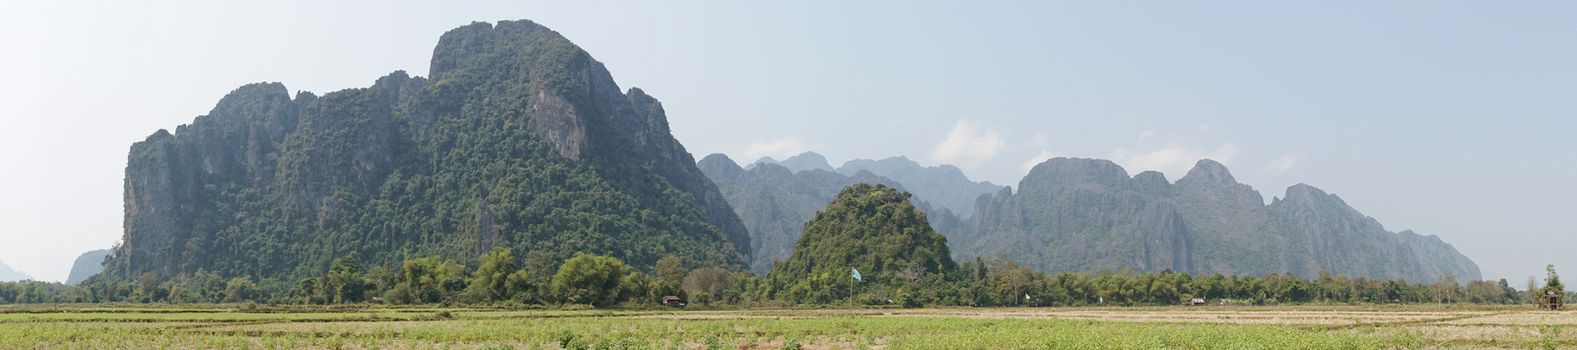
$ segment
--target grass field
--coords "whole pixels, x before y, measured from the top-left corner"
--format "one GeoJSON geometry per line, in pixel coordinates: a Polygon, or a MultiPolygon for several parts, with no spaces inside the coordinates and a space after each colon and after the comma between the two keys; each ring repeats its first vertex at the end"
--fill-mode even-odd
{"type": "Polygon", "coordinates": [[[251,310],[215,307],[56,307],[0,307],[0,349],[183,349],[188,348],[265,349],[703,349],[865,348],[878,349],[1039,348],[1093,349],[1116,348],[1253,349],[1495,348],[1544,349],[1577,347],[1577,311],[1542,312],[1523,307],[1346,306],[1236,307],[924,309],[788,310],[617,310],[536,310],[528,311],[414,308],[376,308],[341,310],[279,309],[251,310]]]}

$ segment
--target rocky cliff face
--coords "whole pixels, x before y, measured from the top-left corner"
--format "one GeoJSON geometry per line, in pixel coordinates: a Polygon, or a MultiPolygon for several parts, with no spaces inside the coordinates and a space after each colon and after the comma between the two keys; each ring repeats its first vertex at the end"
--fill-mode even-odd
{"type": "Polygon", "coordinates": [[[244,85],[221,100],[211,112],[171,132],[161,130],[131,148],[126,175],[125,243],[108,264],[110,273],[120,277],[187,274],[202,269],[233,275],[271,276],[322,270],[333,257],[352,256],[369,263],[386,263],[408,253],[438,255],[465,260],[496,245],[513,246],[517,253],[544,251],[562,259],[581,251],[616,255],[640,267],[663,255],[678,255],[697,265],[744,265],[750,245],[748,233],[712,183],[700,172],[690,154],[671,135],[661,103],[639,89],[620,90],[602,64],[555,32],[529,21],[504,21],[497,24],[476,23],[444,33],[435,49],[428,79],[397,72],[377,80],[371,87],[338,91],[320,97],[304,92],[292,98],[281,83],[244,85]]]}
{"type": "MultiPolygon", "coordinates": [[[[715,182],[728,202],[742,220],[750,233],[752,257],[750,263],[751,271],[766,275],[774,262],[786,260],[791,254],[807,223],[845,188],[859,183],[880,184],[902,191],[902,187],[892,180],[863,171],[849,176],[822,170],[813,169],[796,172],[774,163],[757,163],[747,171],[722,154],[712,154],[702,159],[699,164],[700,170],[715,182]]],[[[959,227],[959,220],[944,210],[934,210],[922,202],[915,201],[915,206],[928,213],[927,217],[938,230],[959,227]]]]}
{"type": "Polygon", "coordinates": [[[1288,188],[1285,199],[1278,199],[1269,206],[1269,210],[1282,220],[1291,240],[1299,243],[1294,253],[1307,254],[1307,269],[1331,271],[1346,271],[1350,274],[1362,276],[1396,276],[1415,281],[1431,281],[1448,273],[1459,279],[1476,280],[1481,277],[1477,265],[1435,236],[1422,236],[1411,231],[1389,232],[1375,219],[1364,215],[1349,206],[1338,197],[1307,185],[1299,184],[1288,188]]]}
{"type": "Polygon", "coordinates": [[[1059,158],[1038,165],[1021,181],[1019,193],[1005,191],[979,200],[977,213],[952,241],[955,257],[963,259],[1006,253],[1026,266],[1049,272],[1116,270],[1158,271],[1166,269],[1197,273],[1244,274],[1258,275],[1284,271],[1311,278],[1321,271],[1352,276],[1428,282],[1448,273],[1462,280],[1481,278],[1477,265],[1434,236],[1425,237],[1406,231],[1399,233],[1388,232],[1376,220],[1362,215],[1334,196],[1304,184],[1289,188],[1286,197],[1267,206],[1258,192],[1236,181],[1224,165],[1205,159],[1176,183],[1168,183],[1162,174],[1148,171],[1132,177],[1111,161],[1059,158]]]}
{"type": "Polygon", "coordinates": [[[1156,184],[1150,175],[1131,179],[1123,169],[1106,160],[1055,159],[1037,166],[1021,181],[1019,193],[1006,192],[982,201],[983,205],[972,222],[978,231],[953,243],[958,258],[967,259],[1006,252],[1028,267],[1044,271],[1087,271],[1131,269],[1147,271],[1189,271],[1193,269],[1190,233],[1171,199],[1153,192],[1156,184]]]}

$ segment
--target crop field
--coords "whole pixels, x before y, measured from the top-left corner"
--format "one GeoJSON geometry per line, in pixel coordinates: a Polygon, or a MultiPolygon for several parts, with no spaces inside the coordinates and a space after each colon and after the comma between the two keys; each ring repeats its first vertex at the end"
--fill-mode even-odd
{"type": "Polygon", "coordinates": [[[516,310],[409,308],[306,309],[302,308],[148,307],[53,306],[49,307],[0,307],[0,348],[75,349],[552,349],[916,349],[1005,348],[1129,349],[1134,348],[1231,349],[1292,349],[1483,348],[1548,349],[1577,347],[1577,311],[1548,312],[1519,307],[1355,306],[1087,308],[687,310],[516,310]]]}

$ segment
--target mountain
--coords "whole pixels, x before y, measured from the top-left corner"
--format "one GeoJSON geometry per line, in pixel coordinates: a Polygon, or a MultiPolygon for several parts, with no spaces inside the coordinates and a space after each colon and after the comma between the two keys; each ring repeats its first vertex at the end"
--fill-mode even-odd
{"type": "Polygon", "coordinates": [[[333,259],[352,256],[368,266],[386,266],[406,257],[435,256],[469,262],[496,246],[508,246],[518,255],[534,254],[562,261],[580,252],[612,255],[646,270],[660,257],[673,254],[692,266],[745,267],[751,245],[746,229],[713,184],[699,171],[693,158],[671,134],[661,102],[639,89],[620,90],[603,64],[559,34],[528,20],[472,24],[444,32],[434,50],[428,79],[398,71],[378,79],[371,87],[342,90],[319,96],[304,91],[292,97],[281,83],[243,85],[219,101],[212,111],[171,132],[162,129],[131,147],[126,171],[124,242],[105,265],[105,276],[126,280],[148,273],[163,278],[205,270],[227,276],[300,277],[323,273],[333,259]]]}
{"type": "Polygon", "coordinates": [[[85,252],[78,257],[75,261],[65,284],[74,285],[100,273],[103,269],[103,264],[106,258],[112,254],[114,250],[106,249],[85,252]]]}
{"type": "Polygon", "coordinates": [[[1165,270],[1233,275],[1285,272],[1310,277],[1322,271],[1349,276],[1431,282],[1446,274],[1470,281],[1482,278],[1477,265],[1437,237],[1387,231],[1379,222],[1358,212],[1337,197],[1302,183],[1289,188],[1285,197],[1266,205],[1258,191],[1236,181],[1223,164],[1203,159],[1184,177],[1170,184],[1161,173],[1149,171],[1130,177],[1124,169],[1107,160],[1056,158],[1037,165],[1020,183],[1018,193],[1007,189],[979,200],[977,212],[952,239],[955,256],[961,259],[1006,254],[1023,265],[1045,272],[1117,270],[1158,271],[1165,270]]]}
{"type": "Polygon", "coordinates": [[[926,167],[904,157],[894,157],[879,160],[857,159],[846,162],[838,168],[837,172],[847,175],[865,171],[892,179],[906,186],[918,198],[938,207],[947,209],[961,217],[970,217],[975,213],[975,201],[982,195],[995,193],[1005,188],[988,182],[976,182],[969,179],[956,167],[949,165],[926,167]]]}
{"type": "Polygon", "coordinates": [[[0,263],[0,281],[17,281],[32,280],[33,278],[21,272],[15,270],[1,262],[0,263]]]}
{"type": "Polygon", "coordinates": [[[828,282],[839,286],[850,280],[853,270],[858,270],[863,284],[884,284],[901,279],[915,280],[924,275],[940,275],[958,268],[950,256],[947,240],[931,228],[923,212],[911,204],[909,194],[884,185],[860,183],[842,190],[833,201],[806,223],[790,257],[782,263],[774,266],[768,276],[769,280],[790,285],[781,292],[791,300],[808,299],[797,295],[824,293],[828,282]]]}
{"type": "Polygon", "coordinates": [[[818,170],[831,172],[835,171],[825,157],[814,152],[805,152],[780,161],[776,160],[771,157],[764,157],[744,167],[746,170],[750,170],[761,164],[773,164],[781,166],[793,172],[798,172],[810,170],[818,170]]]}
{"type": "MultiPolygon", "coordinates": [[[[892,180],[863,171],[849,176],[822,170],[811,169],[797,172],[775,163],[758,163],[747,171],[722,154],[712,154],[703,158],[698,165],[703,173],[714,182],[750,232],[751,252],[750,269],[759,274],[767,274],[774,262],[786,259],[794,248],[806,223],[848,186],[863,183],[879,184],[902,190],[902,186],[892,180]]],[[[960,221],[950,213],[938,212],[929,217],[939,225],[957,227],[960,221]]],[[[924,203],[915,203],[924,211],[932,212],[924,203]]]]}

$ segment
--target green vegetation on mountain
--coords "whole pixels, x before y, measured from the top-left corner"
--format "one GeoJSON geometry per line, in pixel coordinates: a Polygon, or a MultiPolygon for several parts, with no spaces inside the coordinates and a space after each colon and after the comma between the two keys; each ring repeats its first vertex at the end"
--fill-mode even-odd
{"type": "MultiPolygon", "coordinates": [[[[871,291],[879,288],[943,284],[942,277],[958,269],[946,246],[946,238],[934,231],[926,219],[926,215],[910,203],[910,195],[887,186],[860,183],[850,186],[839,193],[835,199],[806,224],[792,254],[786,261],[774,265],[768,276],[780,298],[802,302],[828,303],[838,297],[838,291],[850,292],[871,291]],[[853,282],[851,276],[857,269],[861,277],[858,283],[853,282]]],[[[895,290],[891,293],[902,295],[905,291],[895,290]]]]}
{"type": "MultiPolygon", "coordinates": [[[[808,222],[846,187],[860,183],[880,184],[903,190],[899,184],[889,179],[866,172],[861,172],[847,176],[828,171],[812,169],[794,171],[774,163],[758,163],[748,169],[744,169],[722,154],[713,154],[703,158],[698,165],[703,173],[713,181],[750,233],[751,250],[750,271],[764,275],[770,270],[773,263],[788,258],[808,222]]],[[[915,205],[927,213],[933,225],[939,228],[955,228],[960,221],[949,213],[934,211],[922,201],[915,201],[915,205]]]]}
{"type": "MultiPolygon", "coordinates": [[[[284,86],[276,83],[244,85],[221,100],[211,112],[171,132],[161,130],[131,147],[125,181],[125,240],[105,266],[106,284],[163,281],[206,274],[292,281],[340,268],[310,289],[340,288],[333,276],[349,270],[404,272],[398,299],[436,300],[453,291],[452,282],[465,277],[452,264],[406,258],[428,257],[473,267],[493,248],[509,248],[514,257],[554,266],[581,253],[615,256],[637,269],[650,269],[661,256],[676,256],[687,265],[744,268],[750,245],[746,230],[685,149],[671,136],[661,104],[637,88],[621,92],[602,64],[555,32],[529,21],[503,21],[495,25],[476,23],[446,32],[435,47],[429,79],[394,72],[367,88],[343,90],[318,97],[308,92],[291,97],[284,86]],[[357,266],[334,264],[337,259],[359,262],[357,266]]],[[[487,283],[496,294],[496,275],[487,283]]]]}
{"type": "Polygon", "coordinates": [[[1421,284],[1451,278],[1480,279],[1477,265],[1435,236],[1422,236],[1409,231],[1389,232],[1375,220],[1347,206],[1340,198],[1304,184],[1292,186],[1285,197],[1266,205],[1258,192],[1235,181],[1223,165],[1202,159],[1188,175],[1171,184],[1158,172],[1146,172],[1130,177],[1119,165],[1103,160],[1056,158],[1036,166],[1021,182],[1016,194],[1008,190],[981,200],[981,206],[964,229],[951,237],[956,258],[1005,255],[1026,266],[1042,272],[1125,270],[1157,272],[1167,270],[1200,274],[1251,275],[1289,273],[1308,278],[1325,273],[1377,279],[1403,279],[1421,284]]]}

